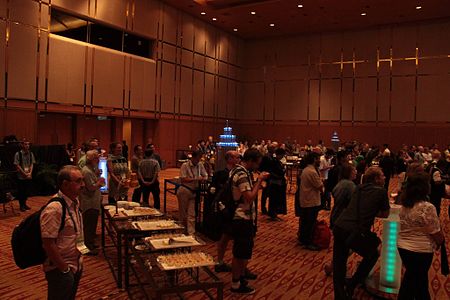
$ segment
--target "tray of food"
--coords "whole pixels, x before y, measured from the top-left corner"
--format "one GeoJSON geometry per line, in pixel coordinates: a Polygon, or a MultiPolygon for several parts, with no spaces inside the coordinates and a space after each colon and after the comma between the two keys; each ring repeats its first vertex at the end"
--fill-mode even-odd
{"type": "MultiPolygon", "coordinates": [[[[108,205],[104,206],[104,209],[109,211],[109,213],[112,217],[113,216],[116,214],[116,206],[114,205],[108,205]]],[[[117,211],[119,214],[123,213],[125,209],[123,208],[118,208],[117,211]]]]}
{"type": "Polygon", "coordinates": [[[167,230],[182,229],[183,227],[172,220],[153,220],[151,221],[138,221],[132,222],[132,225],[137,229],[143,231],[150,231],[167,230]]]}
{"type": "Polygon", "coordinates": [[[182,253],[170,254],[162,255],[158,256],[156,260],[158,265],[161,269],[165,271],[181,269],[191,268],[216,265],[214,258],[210,255],[203,252],[192,252],[190,253],[182,253]]]}
{"type": "Polygon", "coordinates": [[[123,212],[126,216],[131,217],[140,217],[151,216],[156,217],[163,216],[163,213],[157,209],[149,207],[135,207],[131,210],[124,210],[123,212]]]}
{"type": "Polygon", "coordinates": [[[164,232],[162,233],[156,233],[144,238],[144,241],[147,243],[152,240],[159,239],[163,239],[181,237],[187,236],[181,233],[164,232]]]}
{"type": "Polygon", "coordinates": [[[162,250],[167,249],[182,248],[199,246],[204,245],[204,242],[198,240],[196,237],[192,236],[182,236],[178,237],[170,237],[166,238],[154,239],[146,241],[147,244],[154,250],[162,250]]]}

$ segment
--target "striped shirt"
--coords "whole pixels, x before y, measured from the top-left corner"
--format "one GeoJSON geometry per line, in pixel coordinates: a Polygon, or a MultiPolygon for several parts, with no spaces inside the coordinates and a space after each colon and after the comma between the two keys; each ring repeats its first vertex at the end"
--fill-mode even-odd
{"type": "Polygon", "coordinates": [[[237,207],[235,213],[234,219],[253,220],[256,218],[255,208],[252,201],[250,204],[245,202],[242,198],[242,194],[247,191],[251,191],[253,187],[252,180],[252,176],[250,172],[246,168],[241,165],[237,165],[236,168],[231,171],[230,174],[234,174],[232,178],[232,186],[233,198],[237,203],[237,207]]]}
{"type": "Polygon", "coordinates": [[[160,167],[158,162],[154,159],[144,158],[146,159],[141,160],[138,167],[138,171],[141,175],[143,179],[149,179],[153,180],[158,174],[160,171],[160,167]]]}

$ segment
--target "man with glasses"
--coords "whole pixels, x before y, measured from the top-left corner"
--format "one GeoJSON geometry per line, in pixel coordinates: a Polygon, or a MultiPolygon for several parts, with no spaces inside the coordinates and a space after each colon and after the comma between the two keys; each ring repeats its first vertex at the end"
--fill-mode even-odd
{"type": "Polygon", "coordinates": [[[52,202],[45,207],[41,213],[40,220],[41,233],[43,245],[47,258],[43,265],[43,267],[48,285],[48,299],[75,299],[76,294],[82,271],[82,259],[81,255],[86,249],[83,240],[83,223],[78,198],[81,190],[84,186],[83,176],[79,168],[75,166],[65,166],[59,172],[57,178],[57,183],[59,190],[57,196],[63,200],[64,205],[58,201],[52,202]],[[64,224],[62,224],[63,209],[65,212],[64,224]],[[61,231],[61,225],[64,225],[61,231]]]}

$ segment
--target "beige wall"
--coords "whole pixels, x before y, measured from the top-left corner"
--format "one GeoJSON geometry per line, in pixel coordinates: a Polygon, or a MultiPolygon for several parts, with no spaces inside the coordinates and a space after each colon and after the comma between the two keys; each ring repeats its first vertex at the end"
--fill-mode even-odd
{"type": "Polygon", "coordinates": [[[427,143],[432,140],[443,144],[449,132],[450,98],[450,20],[390,26],[364,30],[308,35],[267,40],[244,41],[156,0],[52,0],[51,5],[123,28],[157,40],[155,59],[146,59],[48,34],[49,24],[49,1],[25,0],[0,0],[0,104],[6,117],[1,120],[0,135],[16,132],[38,141],[36,126],[21,127],[20,122],[6,124],[6,120],[22,111],[75,113],[150,119],[166,119],[163,123],[173,129],[162,132],[152,131],[168,154],[206,135],[219,133],[225,119],[231,119],[238,135],[250,138],[284,138],[288,136],[301,140],[308,138],[328,140],[332,131],[337,130],[343,139],[362,139],[378,143],[427,143]]]}
{"type": "Polygon", "coordinates": [[[423,142],[430,140],[418,129],[428,125],[431,136],[444,142],[443,131],[434,135],[435,127],[449,129],[450,113],[450,20],[417,24],[395,25],[365,30],[328,33],[245,42],[244,61],[244,91],[246,112],[239,112],[238,116],[246,121],[240,133],[257,139],[256,132],[262,132],[260,126],[269,127],[268,131],[282,139],[291,136],[301,138],[321,138],[329,142],[329,134],[335,129],[348,139],[371,139],[370,133],[363,137],[357,132],[371,132],[363,128],[377,127],[373,132],[381,132],[373,141],[380,143],[383,138],[388,142],[397,143],[399,139],[409,143],[423,142]],[[391,134],[392,128],[399,130],[391,134]],[[408,130],[414,134],[403,134],[408,130]]]}
{"type": "MultiPolygon", "coordinates": [[[[42,111],[116,116],[133,118],[182,120],[200,128],[211,128],[211,132],[225,123],[224,119],[234,119],[236,115],[236,103],[240,88],[241,60],[241,40],[193,17],[155,0],[16,0],[12,1],[0,0],[0,105],[6,108],[3,113],[12,115],[12,111],[19,109],[38,112],[42,111]],[[147,59],[49,34],[50,3],[52,7],[62,8],[69,12],[90,17],[119,28],[123,28],[155,40],[155,59],[147,59]]],[[[38,141],[36,129],[32,135],[29,129],[7,127],[3,117],[0,136],[12,132],[21,136],[26,133],[31,140],[38,141]]],[[[168,143],[160,136],[160,142],[171,147],[160,150],[169,153],[186,146],[183,139],[168,143]]],[[[204,131],[188,134],[196,140],[203,137],[204,131]]],[[[166,139],[176,138],[167,135],[166,139]]]]}

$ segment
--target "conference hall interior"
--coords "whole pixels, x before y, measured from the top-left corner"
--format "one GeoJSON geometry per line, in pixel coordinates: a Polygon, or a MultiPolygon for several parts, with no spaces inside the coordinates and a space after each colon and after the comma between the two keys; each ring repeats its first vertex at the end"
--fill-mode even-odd
{"type": "Polygon", "coordinates": [[[0,257],[0,299],[191,299],[344,300],[355,299],[450,300],[450,282],[448,257],[450,232],[450,1],[443,0],[0,0],[0,257]]]}

